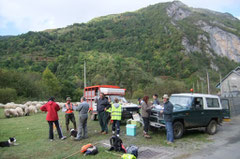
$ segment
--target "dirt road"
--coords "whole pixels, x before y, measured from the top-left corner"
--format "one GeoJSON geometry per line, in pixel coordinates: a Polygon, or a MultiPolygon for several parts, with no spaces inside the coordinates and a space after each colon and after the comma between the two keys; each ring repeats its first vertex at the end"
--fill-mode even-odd
{"type": "Polygon", "coordinates": [[[223,126],[219,127],[219,130],[217,134],[210,137],[211,138],[213,142],[208,143],[201,148],[202,149],[192,154],[187,158],[190,159],[227,159],[225,158],[232,159],[240,159],[240,116],[238,116],[233,118],[231,122],[225,123],[224,122],[223,126]]]}

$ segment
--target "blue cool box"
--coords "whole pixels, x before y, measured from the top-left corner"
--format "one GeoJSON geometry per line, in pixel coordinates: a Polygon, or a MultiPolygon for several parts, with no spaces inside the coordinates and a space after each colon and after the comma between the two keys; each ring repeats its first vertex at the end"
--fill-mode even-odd
{"type": "Polygon", "coordinates": [[[129,136],[136,136],[136,125],[132,124],[127,124],[126,127],[126,135],[129,136]]]}

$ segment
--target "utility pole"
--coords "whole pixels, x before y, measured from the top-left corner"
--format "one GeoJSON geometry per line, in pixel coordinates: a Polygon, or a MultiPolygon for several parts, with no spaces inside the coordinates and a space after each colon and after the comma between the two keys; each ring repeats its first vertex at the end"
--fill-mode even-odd
{"type": "Polygon", "coordinates": [[[86,84],[86,61],[84,61],[84,89],[87,85],[86,84]]]}
{"type": "Polygon", "coordinates": [[[207,82],[208,90],[208,94],[210,94],[210,88],[209,75],[207,70],[206,69],[207,77],[207,82]]]}

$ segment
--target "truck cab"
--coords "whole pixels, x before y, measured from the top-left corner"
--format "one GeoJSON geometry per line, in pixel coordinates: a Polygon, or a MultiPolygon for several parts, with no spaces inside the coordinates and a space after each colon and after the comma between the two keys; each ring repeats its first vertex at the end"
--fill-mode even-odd
{"type": "Polygon", "coordinates": [[[84,91],[84,95],[86,99],[90,106],[89,110],[90,110],[92,120],[96,120],[97,118],[97,105],[96,101],[99,97],[100,93],[104,93],[105,97],[106,97],[113,102],[115,98],[118,98],[122,106],[122,120],[132,118],[132,114],[139,111],[139,106],[135,104],[131,103],[130,103],[126,100],[124,96],[126,91],[126,89],[121,88],[117,86],[109,85],[98,85],[96,86],[85,87],[84,91]]]}
{"type": "MultiPolygon", "coordinates": [[[[186,129],[205,127],[207,133],[212,135],[216,133],[217,131],[217,127],[222,121],[224,116],[223,115],[223,110],[221,102],[219,97],[215,95],[204,94],[186,93],[182,93],[180,94],[172,94],[169,100],[173,105],[174,106],[173,111],[173,121],[174,137],[177,138],[181,138],[183,134],[186,129]]],[[[159,112],[162,111],[156,107],[151,111],[150,118],[150,125],[157,128],[161,127],[165,127],[165,123],[163,119],[163,114],[159,112]]]]}

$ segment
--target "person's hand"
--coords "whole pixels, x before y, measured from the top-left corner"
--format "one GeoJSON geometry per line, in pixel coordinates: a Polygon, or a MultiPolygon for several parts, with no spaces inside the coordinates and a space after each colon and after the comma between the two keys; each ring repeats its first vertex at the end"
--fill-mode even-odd
{"type": "Polygon", "coordinates": [[[104,108],[104,112],[105,111],[108,109],[104,108]]]}
{"type": "Polygon", "coordinates": [[[161,110],[160,113],[163,113],[163,110],[161,110]]]}

